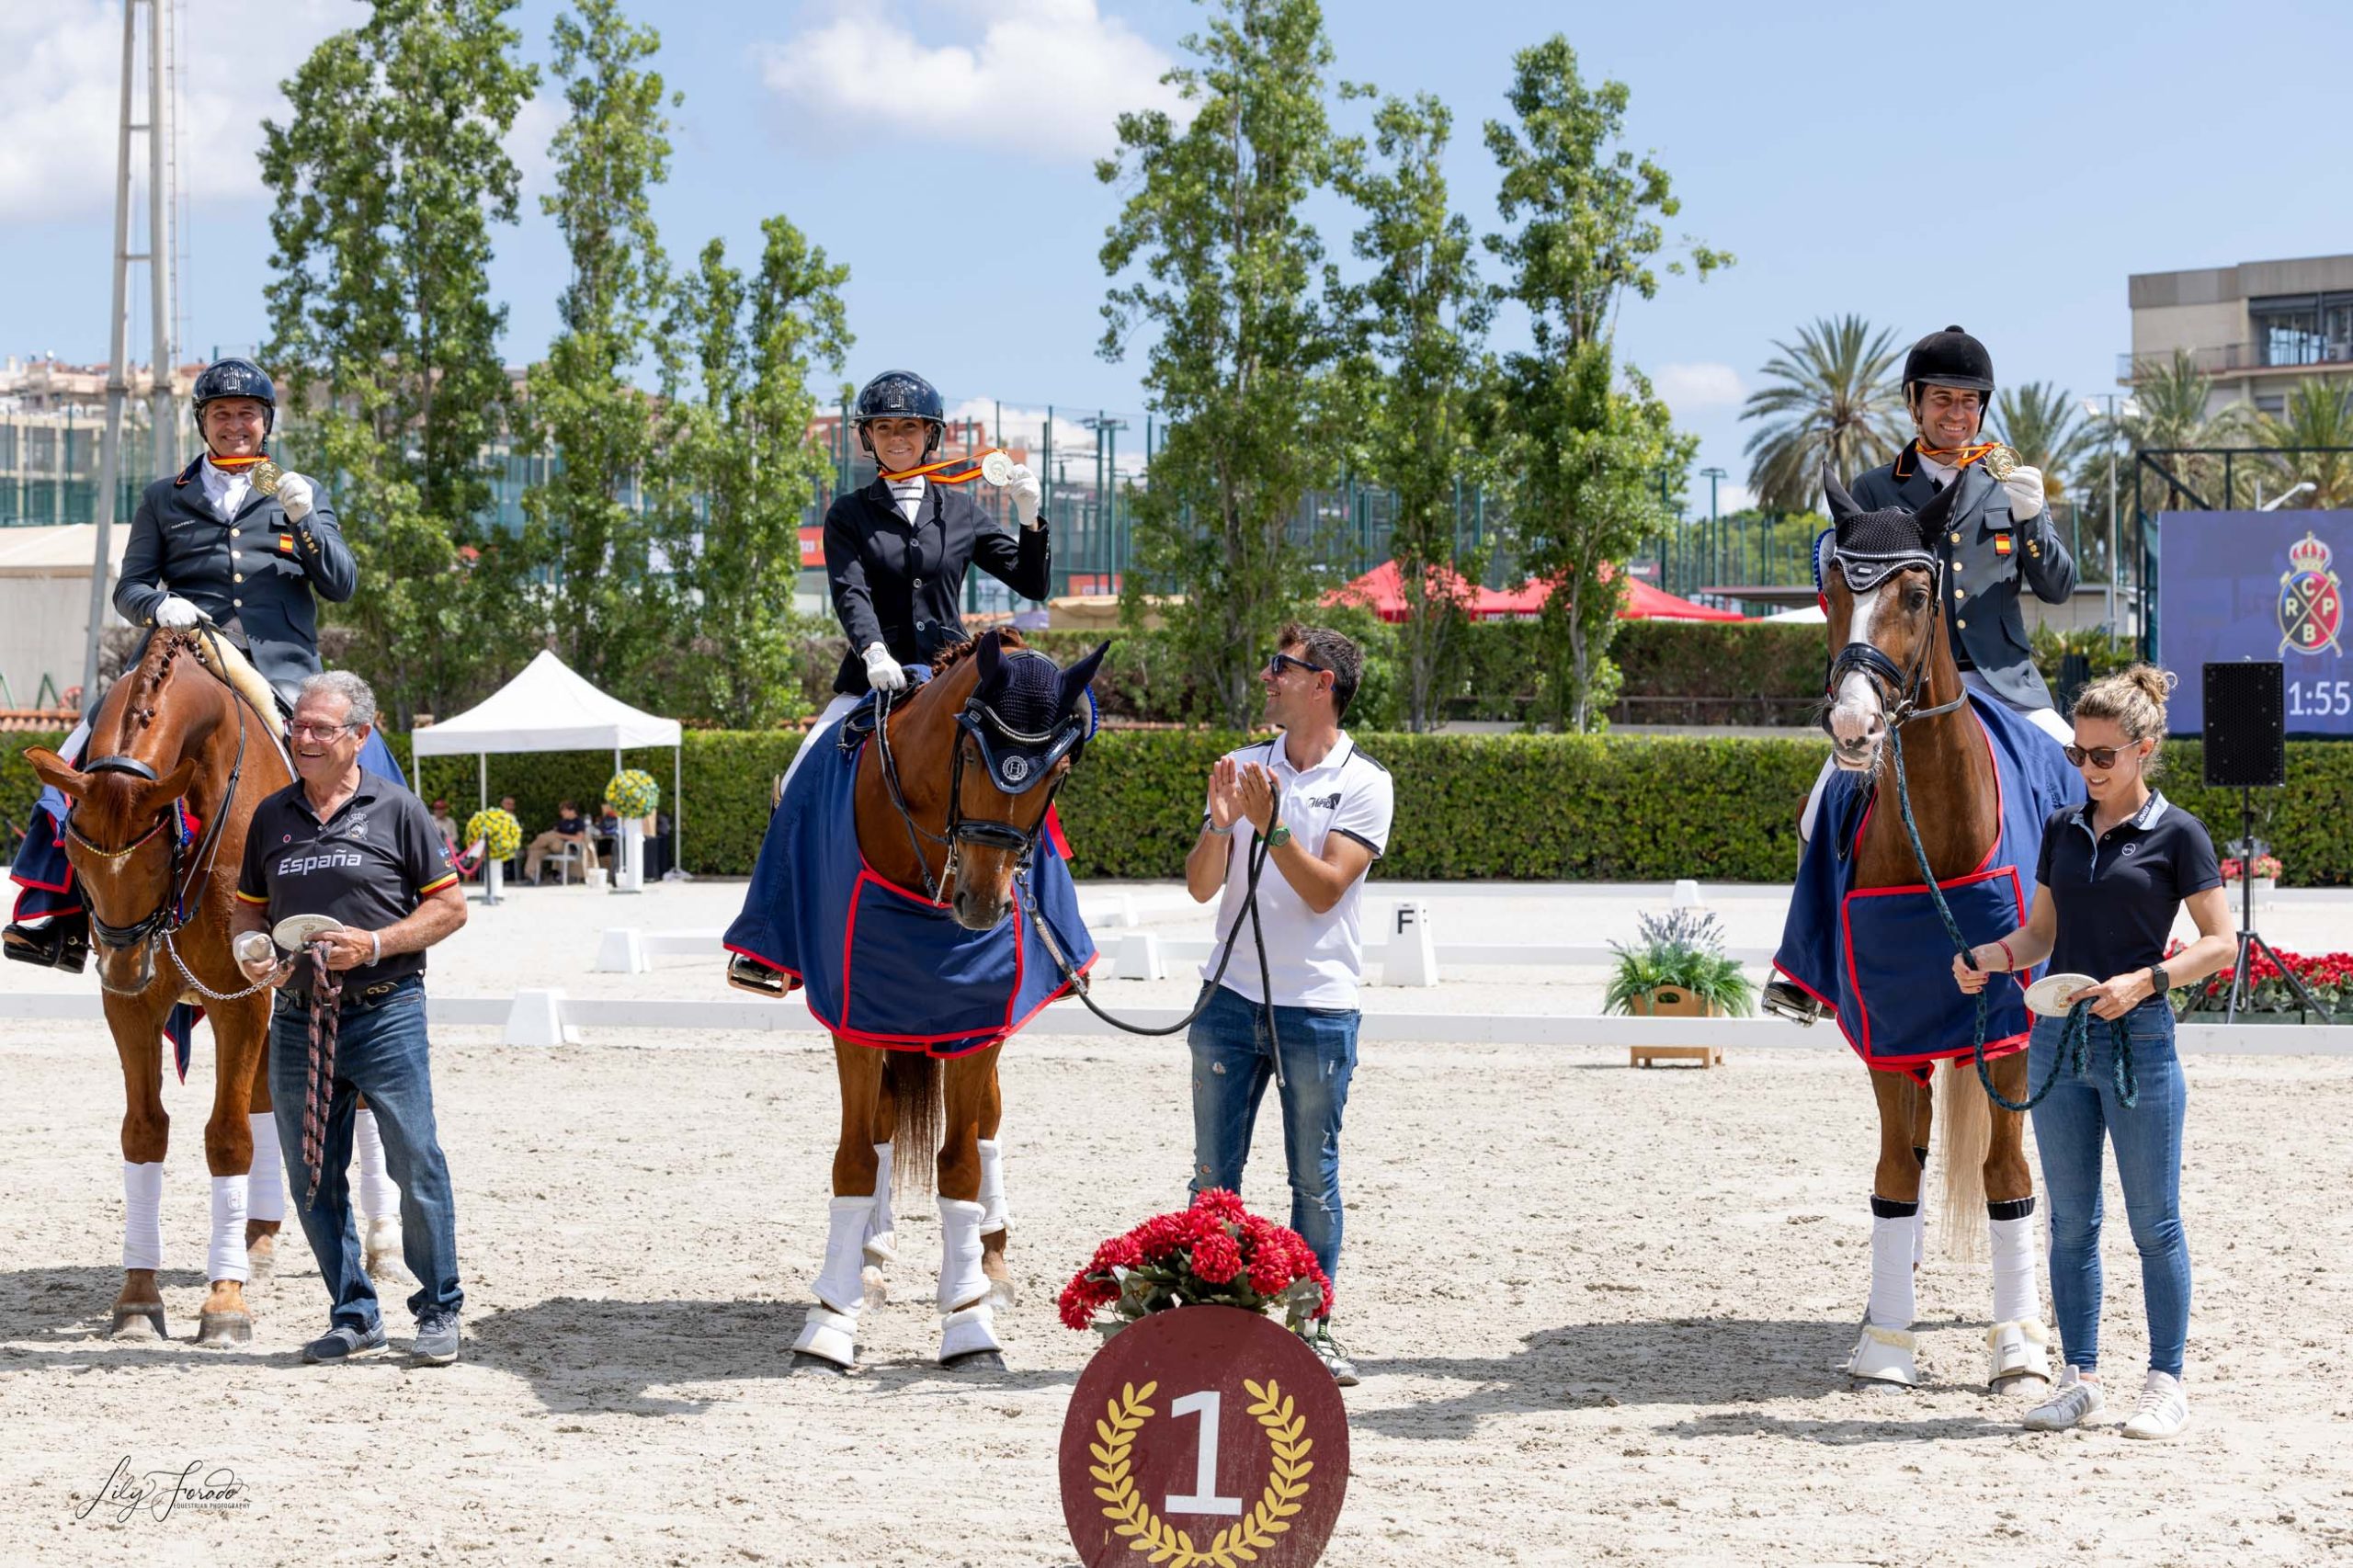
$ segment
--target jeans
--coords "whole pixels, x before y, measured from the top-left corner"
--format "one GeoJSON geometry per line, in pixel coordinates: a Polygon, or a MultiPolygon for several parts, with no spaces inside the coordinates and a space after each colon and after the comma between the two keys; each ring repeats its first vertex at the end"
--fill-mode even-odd
{"type": "Polygon", "coordinates": [[[1196,1169],[1188,1188],[1195,1195],[1215,1187],[1239,1192],[1258,1108],[1275,1065],[1266,1018],[1270,1010],[1280,1037],[1283,1081],[1279,1092],[1291,1201],[1289,1225],[1306,1241],[1327,1277],[1336,1278],[1344,1227],[1339,1176],[1339,1138],[1348,1087],[1357,1062],[1358,1010],[1259,1006],[1221,984],[1188,1034],[1192,1056],[1196,1169]]]}
{"type": "Polygon", "coordinates": [[[303,1007],[282,1006],[272,1021],[269,1081],[288,1175],[289,1193],[333,1301],[330,1324],[371,1332],[381,1321],[378,1303],[354,1221],[348,1178],[357,1097],[364,1096],[378,1119],[389,1174],[400,1187],[404,1262],[420,1285],[406,1303],[415,1315],[458,1311],[462,1303],[456,1260],[454,1207],[449,1172],[438,1138],[432,1102],[423,982],[413,979],[374,1008],[346,1010],[340,1018],[320,1182],[315,1203],[305,1202],[307,1177],[301,1155],[303,1116],[308,1089],[308,1013],[303,1007]]]}
{"type": "MultiPolygon", "coordinates": [[[[2138,1100],[2130,1109],[2122,1105],[2115,1081],[2117,1049],[2106,1021],[2092,1019],[2088,1074],[2063,1074],[2031,1113],[2049,1202],[2052,1294],[2067,1364],[2087,1370],[2097,1366],[2103,1283],[2098,1245],[2102,1217],[2103,1139],[2112,1143],[2132,1237],[2141,1257],[2152,1369],[2178,1376],[2183,1367],[2191,1297],[2191,1271],[2179,1210],[2179,1178],[2187,1088],[2176,1050],[2174,1020],[2162,997],[2135,1008],[2126,1019],[2138,1100]]],[[[2043,1017],[2035,1023],[2029,1049],[2030,1082],[2039,1088],[2058,1054],[2065,1019],[2043,1017]]]]}

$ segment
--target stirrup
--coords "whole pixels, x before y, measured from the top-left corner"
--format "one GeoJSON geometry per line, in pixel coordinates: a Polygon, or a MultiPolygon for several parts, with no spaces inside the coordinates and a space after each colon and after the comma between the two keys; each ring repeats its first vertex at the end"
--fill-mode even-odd
{"type": "Polygon", "coordinates": [[[82,973],[89,955],[86,917],[76,914],[51,915],[34,926],[9,923],[0,942],[6,958],[39,967],[54,968],[69,973],[82,973]]]}
{"type": "Polygon", "coordinates": [[[726,972],[728,984],[773,999],[783,999],[790,992],[790,983],[782,973],[741,954],[731,955],[726,972]]]}
{"type": "Polygon", "coordinates": [[[1764,1011],[1803,1026],[1810,1026],[1824,1017],[1825,1010],[1820,1002],[1790,981],[1778,978],[1767,981],[1761,989],[1759,1000],[1764,1011]]]}

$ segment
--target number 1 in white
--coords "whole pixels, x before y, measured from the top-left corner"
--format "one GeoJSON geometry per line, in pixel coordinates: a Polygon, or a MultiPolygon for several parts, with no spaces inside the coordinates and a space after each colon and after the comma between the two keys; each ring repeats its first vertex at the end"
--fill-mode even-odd
{"type": "Polygon", "coordinates": [[[1243,1511],[1241,1497],[1216,1495],[1216,1479],[1220,1430],[1221,1392],[1213,1390],[1196,1392],[1173,1401],[1168,1408],[1172,1418],[1199,1413],[1202,1416],[1197,1450],[1194,1492],[1190,1494],[1170,1494],[1165,1499],[1165,1513],[1239,1517],[1243,1511]]]}

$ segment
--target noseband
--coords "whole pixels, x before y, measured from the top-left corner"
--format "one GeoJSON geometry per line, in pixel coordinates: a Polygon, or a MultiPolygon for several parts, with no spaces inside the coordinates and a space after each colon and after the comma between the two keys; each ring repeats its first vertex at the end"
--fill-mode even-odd
{"type": "MultiPolygon", "coordinates": [[[[1898,566],[1925,566],[1930,574],[1930,619],[1927,635],[1923,637],[1908,671],[1899,667],[1886,653],[1869,641],[1848,641],[1831,660],[1826,685],[1834,695],[1847,675],[1859,672],[1870,682],[1881,703],[1884,722],[1891,733],[1911,719],[1934,717],[1955,710],[1967,701],[1966,687],[1955,699],[1934,707],[1921,708],[1928,663],[1937,637],[1942,636],[1944,568],[1940,559],[1925,554],[1898,566]]],[[[1827,710],[1821,722],[1825,733],[1833,733],[1827,710]]],[[[1882,583],[1898,573],[1888,570],[1877,579],[1882,583]]]]}
{"type": "MultiPolygon", "coordinates": [[[[186,925],[190,894],[210,869],[239,785],[245,741],[242,706],[237,712],[238,745],[222,799],[191,853],[188,848],[178,799],[165,803],[165,812],[149,830],[127,846],[111,849],[91,840],[73,819],[80,802],[68,809],[63,824],[68,836],[89,852],[109,860],[124,859],[169,826],[169,865],[164,891],[156,905],[142,919],[128,926],[111,925],[98,916],[93,905],[86,910],[93,939],[110,950],[134,949],[161,935],[167,938],[186,925]]],[[[159,777],[149,764],[125,754],[94,759],[82,769],[85,774],[120,773],[153,784],[159,777]]]]}

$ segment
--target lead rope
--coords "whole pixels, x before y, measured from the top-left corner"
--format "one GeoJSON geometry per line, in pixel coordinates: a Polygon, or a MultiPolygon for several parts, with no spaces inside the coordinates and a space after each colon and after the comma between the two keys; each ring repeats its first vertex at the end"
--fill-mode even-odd
{"type": "MultiPolygon", "coordinates": [[[[2059,1050],[2040,1087],[2022,1102],[2008,1100],[1992,1084],[1984,1049],[1989,1019],[1989,990],[1982,986],[1975,994],[1973,1059],[1983,1087],[1995,1103],[2016,1113],[2029,1110],[2046,1097],[2063,1071],[2089,1072],[2091,1006],[2087,1001],[2075,1004],[2067,1017],[2059,1050]]],[[[1978,968],[1927,859],[1910,801],[1899,726],[1891,726],[1888,733],[1892,748],[1901,819],[1938,915],[1964,964],[1974,971],[1978,968]]],[[[2120,1102],[2129,1109],[2137,1103],[2137,1077],[2131,1062],[2129,1030],[2121,1018],[2108,1020],[2117,1052],[2115,1078],[2120,1102]]]]}
{"type": "Polygon", "coordinates": [[[326,1128],[333,1090],[343,979],[327,967],[328,943],[317,942],[308,949],[313,967],[313,982],[309,994],[307,1091],[303,1114],[302,1157],[310,1185],[304,1206],[315,1208],[323,1180],[326,1128]]]}

